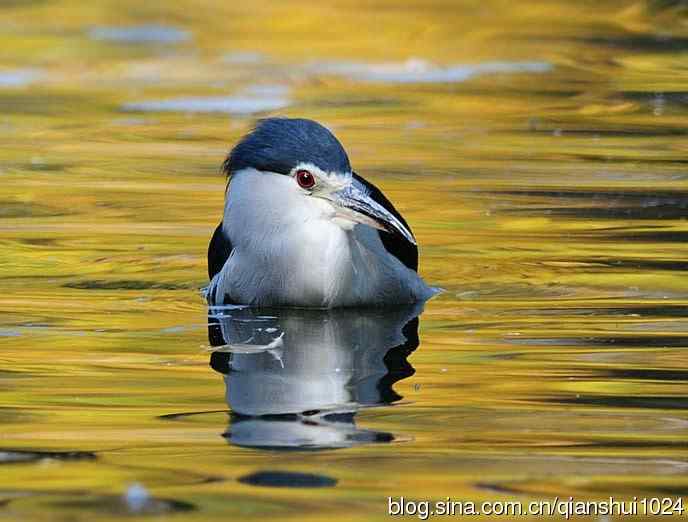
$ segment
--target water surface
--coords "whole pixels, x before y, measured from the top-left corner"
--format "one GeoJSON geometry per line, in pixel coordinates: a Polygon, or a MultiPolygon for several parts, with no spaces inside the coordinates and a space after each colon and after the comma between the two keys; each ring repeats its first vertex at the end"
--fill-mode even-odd
{"type": "Polygon", "coordinates": [[[385,519],[387,496],[467,500],[686,496],[688,359],[687,205],[688,27],[684,3],[667,1],[504,1],[314,2],[71,2],[7,1],[0,8],[3,51],[0,61],[0,279],[0,415],[2,419],[0,511],[6,518],[89,521],[174,514],[175,520],[385,519]],[[261,116],[276,114],[315,118],[331,127],[344,143],[358,172],[381,187],[408,219],[421,245],[421,274],[445,291],[419,311],[399,316],[369,312],[329,316],[278,312],[259,317],[215,317],[210,329],[200,290],[206,283],[205,248],[221,214],[225,183],[218,168],[229,147],[261,116]]]}

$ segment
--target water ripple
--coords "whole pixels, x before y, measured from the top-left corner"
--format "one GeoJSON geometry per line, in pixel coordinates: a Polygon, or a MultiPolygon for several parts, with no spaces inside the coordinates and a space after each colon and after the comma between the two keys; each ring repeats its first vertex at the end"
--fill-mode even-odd
{"type": "Polygon", "coordinates": [[[33,83],[40,79],[42,75],[41,72],[35,69],[16,69],[10,70],[0,71],[0,87],[10,88],[23,87],[33,83]]]}
{"type": "Polygon", "coordinates": [[[190,32],[169,26],[152,24],[150,25],[145,25],[125,27],[109,26],[104,26],[94,27],[89,30],[89,37],[94,40],[105,41],[129,44],[154,44],[158,43],[165,44],[177,43],[191,40],[190,32]]]}
{"type": "Polygon", "coordinates": [[[404,62],[368,64],[359,62],[325,62],[314,64],[311,69],[316,73],[343,76],[356,81],[391,83],[454,83],[463,82],[477,76],[491,74],[526,73],[545,73],[552,70],[552,65],[546,62],[532,61],[514,62],[498,61],[473,64],[459,64],[442,67],[421,59],[410,59],[404,62]]]}
{"type": "Polygon", "coordinates": [[[215,96],[181,97],[162,100],[152,100],[140,102],[127,103],[123,107],[124,111],[145,112],[177,112],[200,113],[220,113],[242,115],[273,111],[285,108],[290,105],[287,88],[280,86],[272,86],[268,87],[254,87],[236,95],[228,96],[215,96]]]}

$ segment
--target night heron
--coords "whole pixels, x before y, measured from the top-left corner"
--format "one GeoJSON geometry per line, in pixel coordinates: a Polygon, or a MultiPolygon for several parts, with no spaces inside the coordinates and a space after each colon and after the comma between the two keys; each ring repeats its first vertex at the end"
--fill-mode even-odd
{"type": "Polygon", "coordinates": [[[210,305],[234,304],[326,308],[353,306],[376,306],[406,304],[426,300],[435,292],[417,275],[418,253],[415,239],[407,223],[381,191],[353,171],[346,152],[335,136],[319,123],[305,119],[270,118],[263,120],[234,147],[223,164],[228,180],[223,218],[211,240],[208,252],[209,285],[205,293],[210,305]]]}

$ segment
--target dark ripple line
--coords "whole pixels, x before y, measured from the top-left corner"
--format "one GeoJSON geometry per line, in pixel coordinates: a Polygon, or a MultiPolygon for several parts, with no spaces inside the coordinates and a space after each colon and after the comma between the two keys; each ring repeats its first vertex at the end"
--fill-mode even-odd
{"type": "MultiPolygon", "coordinates": [[[[544,402],[568,405],[578,405],[599,406],[617,408],[669,409],[670,410],[688,410],[688,397],[646,396],[607,396],[582,395],[575,397],[565,397],[548,399],[544,402]]],[[[688,441],[680,440],[676,444],[688,446],[688,441]]],[[[661,442],[664,444],[675,445],[673,441],[661,442]]]]}

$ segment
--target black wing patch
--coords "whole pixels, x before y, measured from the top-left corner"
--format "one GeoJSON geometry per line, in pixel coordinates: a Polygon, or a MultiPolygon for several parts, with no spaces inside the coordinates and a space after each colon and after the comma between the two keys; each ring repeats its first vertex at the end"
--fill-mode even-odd
{"type": "MultiPolygon", "coordinates": [[[[396,257],[408,268],[417,271],[418,267],[418,247],[405,239],[395,234],[384,231],[378,231],[381,240],[385,248],[388,252],[396,257]]],[[[372,199],[382,206],[391,213],[405,226],[413,233],[402,215],[395,209],[393,205],[376,186],[366,180],[354,172],[353,175],[354,179],[366,187],[372,199]]]]}
{"type": "Polygon", "coordinates": [[[213,235],[208,248],[208,275],[211,280],[217,273],[221,271],[225,263],[229,257],[233,248],[229,238],[227,238],[223,231],[223,222],[220,222],[213,235]]]}

